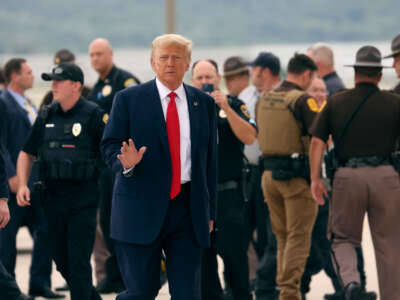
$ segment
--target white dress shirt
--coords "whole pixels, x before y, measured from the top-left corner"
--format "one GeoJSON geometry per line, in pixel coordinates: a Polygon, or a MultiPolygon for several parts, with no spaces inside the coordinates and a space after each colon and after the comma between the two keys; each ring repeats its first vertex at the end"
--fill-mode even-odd
{"type": "MultiPolygon", "coordinates": [[[[251,118],[255,119],[255,110],[256,104],[260,95],[260,94],[254,86],[250,85],[241,92],[238,96],[238,98],[244,102],[246,104],[251,115],[251,118]]],[[[258,165],[259,158],[261,154],[261,150],[259,149],[259,145],[257,139],[253,144],[249,145],[245,145],[244,152],[245,155],[251,164],[256,165],[258,165]]]]}
{"type": "Polygon", "coordinates": [[[188,105],[187,98],[184,88],[182,83],[175,91],[169,90],[163,83],[156,78],[156,84],[160,98],[164,115],[166,121],[167,108],[170,100],[168,94],[174,91],[177,95],[175,99],[178,114],[180,131],[180,150],[181,172],[181,182],[182,184],[191,180],[191,147],[190,124],[188,105]]]}

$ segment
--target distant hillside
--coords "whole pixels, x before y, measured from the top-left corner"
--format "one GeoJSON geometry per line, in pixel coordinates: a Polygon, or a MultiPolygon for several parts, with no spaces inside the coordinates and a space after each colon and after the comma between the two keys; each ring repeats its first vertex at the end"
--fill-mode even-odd
{"type": "MultiPolygon", "coordinates": [[[[400,0],[386,0],[371,2],[360,0],[278,0],[175,0],[176,8],[177,32],[189,37],[198,45],[226,45],[263,44],[271,42],[290,43],[294,42],[335,41],[388,40],[400,32],[399,16],[400,0]]],[[[54,0],[2,0],[0,4],[0,53],[11,52],[26,53],[57,50],[61,47],[69,47],[76,51],[86,51],[88,44],[93,38],[101,36],[109,38],[114,47],[134,47],[139,46],[148,47],[154,37],[164,31],[165,20],[164,15],[165,0],[70,0],[66,1],[54,0]]]]}

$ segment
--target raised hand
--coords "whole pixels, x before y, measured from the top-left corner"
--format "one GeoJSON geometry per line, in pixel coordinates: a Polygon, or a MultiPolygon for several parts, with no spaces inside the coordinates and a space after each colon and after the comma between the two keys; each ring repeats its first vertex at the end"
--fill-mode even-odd
{"type": "Polygon", "coordinates": [[[128,169],[131,168],[139,163],[142,159],[143,155],[145,152],[147,148],[144,146],[137,150],[134,143],[132,139],[128,139],[128,143],[124,141],[122,144],[121,150],[121,154],[118,154],[117,157],[120,161],[124,169],[128,169]]]}

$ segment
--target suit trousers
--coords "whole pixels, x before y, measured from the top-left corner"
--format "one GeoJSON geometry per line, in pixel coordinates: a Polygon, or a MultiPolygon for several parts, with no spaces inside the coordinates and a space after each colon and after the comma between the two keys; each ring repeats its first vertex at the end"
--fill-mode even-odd
{"type": "Polygon", "coordinates": [[[97,187],[95,182],[85,182],[81,183],[76,183],[75,186],[63,187],[47,190],[44,205],[45,214],[48,220],[52,254],[58,270],[62,275],[68,284],[71,292],[71,300],[97,300],[101,299],[94,287],[92,281],[92,271],[90,260],[94,243],[96,224],[96,216],[98,204],[97,187]]]}
{"type": "Polygon", "coordinates": [[[360,247],[365,214],[367,214],[375,252],[379,285],[381,299],[388,300],[400,299],[400,287],[399,283],[400,273],[400,265],[397,260],[400,252],[400,236],[398,230],[400,226],[400,203],[399,199],[400,189],[400,178],[392,166],[388,165],[375,167],[341,168],[336,172],[333,184],[333,191],[328,228],[329,234],[333,240],[332,247],[338,264],[339,272],[344,285],[353,282],[360,282],[360,277],[357,268],[357,256],[356,249],[360,247]]]}
{"type": "MultiPolygon", "coordinates": [[[[202,248],[198,245],[193,228],[189,205],[190,205],[190,183],[182,185],[181,193],[175,198],[169,201],[169,205],[162,229],[159,235],[153,243],[147,245],[143,245],[116,241],[115,246],[118,262],[124,283],[127,290],[117,296],[117,300],[154,300],[159,292],[160,286],[160,272],[162,251],[164,251],[166,259],[166,267],[169,284],[169,289],[171,296],[171,300],[201,300],[201,268],[202,248]]],[[[132,228],[132,230],[141,230],[141,228],[132,228]]]]}
{"type": "Polygon", "coordinates": [[[305,179],[301,178],[293,178],[289,180],[282,181],[273,179],[271,171],[264,171],[262,178],[262,188],[269,207],[272,228],[277,240],[277,283],[280,288],[280,300],[301,300],[300,285],[301,279],[310,250],[311,236],[318,208],[312,197],[309,185],[305,179]]]}
{"type": "Polygon", "coordinates": [[[4,267],[2,263],[0,261],[0,299],[13,299],[18,297],[21,293],[20,289],[19,288],[14,277],[10,275],[4,267]]]}
{"type": "Polygon", "coordinates": [[[34,240],[33,246],[32,263],[30,269],[30,273],[29,290],[39,290],[45,287],[50,287],[51,283],[50,278],[52,267],[50,248],[50,243],[48,233],[48,227],[40,201],[37,193],[32,193],[32,205],[29,207],[19,207],[16,201],[16,195],[11,192],[9,200],[9,208],[11,217],[9,222],[5,228],[0,231],[0,259],[8,273],[15,278],[15,269],[17,249],[16,248],[16,238],[19,228],[26,224],[34,240]]]}

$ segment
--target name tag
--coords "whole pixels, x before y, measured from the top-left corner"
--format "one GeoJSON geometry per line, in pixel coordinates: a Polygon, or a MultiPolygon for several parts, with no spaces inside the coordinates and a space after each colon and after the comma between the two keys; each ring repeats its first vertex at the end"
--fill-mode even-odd
{"type": "Polygon", "coordinates": [[[44,125],[46,126],[44,127],[49,128],[54,128],[55,126],[55,124],[49,123],[44,125]]]}

